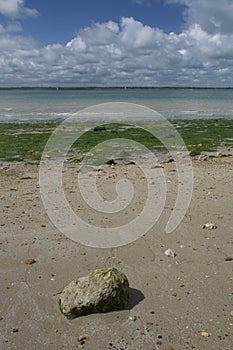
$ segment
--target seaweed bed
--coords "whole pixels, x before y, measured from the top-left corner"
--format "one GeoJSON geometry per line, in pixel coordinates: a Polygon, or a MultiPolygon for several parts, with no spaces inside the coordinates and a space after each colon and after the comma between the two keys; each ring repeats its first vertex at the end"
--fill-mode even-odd
{"type": "MultiPolygon", "coordinates": [[[[58,122],[51,122],[41,123],[4,123],[0,124],[0,161],[36,161],[40,160],[45,146],[50,136],[59,124],[58,122]]],[[[182,137],[191,156],[195,156],[205,152],[217,151],[221,147],[233,147],[233,120],[213,119],[199,119],[197,120],[176,120],[170,121],[182,137]]],[[[101,142],[111,139],[118,138],[132,139],[142,144],[152,151],[166,152],[166,149],[161,142],[150,133],[142,128],[131,127],[127,125],[113,123],[102,127],[97,127],[84,133],[72,146],[72,149],[69,151],[70,159],[78,161],[80,158],[76,157],[75,154],[84,154],[101,142]]]]}

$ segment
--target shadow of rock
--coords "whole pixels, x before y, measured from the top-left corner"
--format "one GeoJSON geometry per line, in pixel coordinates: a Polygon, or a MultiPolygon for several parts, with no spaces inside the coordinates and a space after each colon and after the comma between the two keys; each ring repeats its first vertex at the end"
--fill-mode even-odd
{"type": "Polygon", "coordinates": [[[143,293],[139,290],[138,289],[130,288],[130,299],[128,309],[130,310],[138,304],[144,299],[145,299],[145,297],[143,293]]]}

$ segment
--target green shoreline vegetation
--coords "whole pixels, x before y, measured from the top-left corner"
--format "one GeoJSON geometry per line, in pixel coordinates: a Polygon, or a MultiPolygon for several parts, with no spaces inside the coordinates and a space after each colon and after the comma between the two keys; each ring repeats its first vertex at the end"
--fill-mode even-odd
{"type": "MultiPolygon", "coordinates": [[[[45,146],[51,134],[59,124],[59,122],[46,122],[44,123],[39,122],[35,123],[0,123],[0,161],[40,161],[45,146]]],[[[221,147],[233,147],[233,120],[217,119],[195,119],[193,120],[174,120],[170,121],[182,137],[191,156],[195,156],[205,152],[211,152],[216,151],[221,147]]],[[[75,161],[82,161],[78,156],[86,153],[96,145],[106,140],[117,138],[122,138],[131,139],[140,143],[152,151],[166,152],[166,148],[151,134],[142,128],[129,127],[125,127],[120,124],[109,124],[106,126],[98,127],[83,134],[78,141],[73,144],[70,153],[70,160],[75,161]]]]}

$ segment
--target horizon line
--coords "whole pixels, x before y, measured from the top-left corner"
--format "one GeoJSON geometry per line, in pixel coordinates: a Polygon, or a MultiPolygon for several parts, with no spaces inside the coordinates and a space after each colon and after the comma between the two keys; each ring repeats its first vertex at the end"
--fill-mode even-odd
{"type": "Polygon", "coordinates": [[[9,90],[18,89],[16,90],[25,89],[42,89],[47,90],[45,89],[54,90],[79,90],[98,89],[106,90],[115,89],[167,89],[233,89],[233,86],[228,86],[224,87],[218,86],[212,87],[214,86],[100,86],[96,85],[84,86],[51,86],[47,85],[49,86],[5,86],[7,87],[0,86],[0,90],[9,90]]]}

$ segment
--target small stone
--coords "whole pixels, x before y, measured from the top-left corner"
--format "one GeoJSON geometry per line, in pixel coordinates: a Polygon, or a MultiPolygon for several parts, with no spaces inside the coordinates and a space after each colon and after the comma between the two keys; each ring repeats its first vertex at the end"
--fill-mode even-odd
{"type": "Polygon", "coordinates": [[[202,336],[207,338],[208,336],[209,338],[209,333],[203,331],[201,334],[202,336]]]}
{"type": "Polygon", "coordinates": [[[230,317],[231,315],[233,318],[233,311],[231,311],[230,313],[230,317]]]}
{"type": "Polygon", "coordinates": [[[114,159],[110,159],[106,161],[105,164],[111,165],[112,166],[116,165],[116,163],[114,159]]]}
{"type": "Polygon", "coordinates": [[[173,252],[170,248],[166,250],[164,254],[169,257],[176,257],[176,253],[174,252],[173,252]]]}
{"type": "Polygon", "coordinates": [[[135,322],[137,319],[137,317],[135,316],[129,316],[128,320],[131,321],[135,322]]]}
{"type": "Polygon", "coordinates": [[[88,340],[88,337],[84,335],[85,336],[79,336],[78,340],[80,341],[84,341],[88,340]]]}
{"type": "Polygon", "coordinates": [[[70,319],[84,315],[101,312],[107,312],[124,309],[129,305],[129,283],[126,276],[115,268],[109,268],[107,269],[99,269],[92,272],[88,275],[71,282],[65,287],[60,296],[59,302],[60,310],[66,317],[70,319]]]}
{"type": "Polygon", "coordinates": [[[202,229],[210,230],[214,230],[218,228],[217,227],[215,223],[209,222],[205,224],[202,226],[202,229]]]}
{"type": "Polygon", "coordinates": [[[227,261],[233,261],[233,258],[232,257],[228,257],[224,260],[227,261]]]}
{"type": "Polygon", "coordinates": [[[170,346],[166,349],[169,350],[173,350],[175,349],[171,346],[170,346]]]}
{"type": "Polygon", "coordinates": [[[199,156],[198,159],[201,160],[205,161],[209,158],[205,155],[203,154],[199,156]]]}
{"type": "Polygon", "coordinates": [[[30,258],[27,259],[23,262],[27,265],[31,265],[37,262],[35,261],[37,260],[30,258]]]}

